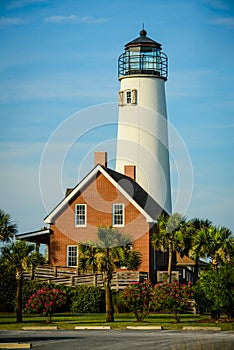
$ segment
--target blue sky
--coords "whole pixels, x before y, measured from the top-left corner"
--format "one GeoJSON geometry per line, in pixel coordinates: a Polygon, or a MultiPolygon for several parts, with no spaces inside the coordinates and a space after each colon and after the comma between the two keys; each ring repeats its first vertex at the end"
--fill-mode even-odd
{"type": "MultiPolygon", "coordinates": [[[[1,170],[0,207],[11,215],[18,225],[21,232],[39,229],[44,225],[43,219],[62,197],[66,188],[75,186],[77,182],[92,166],[92,150],[107,148],[113,159],[116,135],[117,97],[119,86],[117,75],[117,59],[124,49],[124,45],[138,36],[143,22],[149,37],[161,43],[164,51],[169,56],[169,76],[166,86],[168,115],[170,123],[184,141],[184,148],[191,159],[193,179],[189,189],[192,195],[183,213],[189,218],[197,217],[211,219],[215,225],[222,225],[234,229],[234,168],[233,164],[234,96],[234,6],[232,0],[138,0],[132,1],[54,0],[1,0],[0,5],[0,42],[1,48],[0,71],[0,111],[1,125],[0,144],[1,170]],[[76,124],[68,124],[75,118],[76,124]],[[48,149],[54,149],[48,156],[48,149]]],[[[178,185],[183,193],[189,190],[174,176],[175,168],[172,163],[172,190],[175,200],[178,185]]],[[[189,171],[185,165],[182,177],[189,171]]]]}

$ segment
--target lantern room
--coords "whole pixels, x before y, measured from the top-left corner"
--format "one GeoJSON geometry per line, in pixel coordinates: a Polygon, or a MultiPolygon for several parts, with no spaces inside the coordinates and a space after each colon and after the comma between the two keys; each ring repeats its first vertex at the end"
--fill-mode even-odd
{"type": "Polygon", "coordinates": [[[125,76],[134,75],[149,75],[161,78],[162,79],[167,80],[168,71],[167,66],[167,62],[168,60],[166,54],[161,51],[161,44],[147,37],[147,32],[143,28],[140,32],[140,37],[130,42],[125,45],[125,52],[120,55],[118,62],[118,76],[120,80],[125,76]]]}

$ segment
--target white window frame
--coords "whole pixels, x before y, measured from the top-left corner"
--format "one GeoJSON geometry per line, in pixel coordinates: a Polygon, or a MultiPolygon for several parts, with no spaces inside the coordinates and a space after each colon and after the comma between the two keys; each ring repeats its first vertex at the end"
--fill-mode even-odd
{"type": "Polygon", "coordinates": [[[78,265],[78,245],[67,245],[66,258],[67,263],[67,267],[77,267],[78,265]],[[76,248],[76,264],[74,265],[69,265],[69,260],[71,259],[72,261],[73,257],[71,255],[71,253],[74,253],[69,249],[72,248],[76,248]]]}
{"type": "Polygon", "coordinates": [[[121,227],[125,226],[125,207],[123,203],[114,203],[112,206],[112,223],[113,227],[121,227]],[[122,222],[120,225],[119,223],[115,223],[115,217],[117,214],[115,212],[117,206],[122,206],[122,222]]]}
{"type": "Polygon", "coordinates": [[[75,227],[86,227],[87,223],[87,205],[82,203],[78,203],[80,204],[75,204],[74,221],[75,219],[75,227]],[[77,209],[79,206],[83,206],[85,209],[85,214],[84,212],[85,218],[85,222],[81,224],[76,222],[78,221],[77,219],[78,215],[77,213],[77,209]]]}
{"type": "Polygon", "coordinates": [[[127,95],[125,95],[126,99],[126,104],[128,105],[132,103],[132,91],[130,90],[126,90],[125,94],[127,95]]]}

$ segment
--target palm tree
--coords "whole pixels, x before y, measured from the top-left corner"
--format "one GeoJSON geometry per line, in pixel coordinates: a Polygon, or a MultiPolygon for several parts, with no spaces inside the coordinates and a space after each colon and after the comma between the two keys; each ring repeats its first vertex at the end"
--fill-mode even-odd
{"type": "Polygon", "coordinates": [[[198,279],[199,269],[199,263],[200,259],[203,255],[202,250],[203,252],[204,238],[204,232],[209,228],[212,226],[212,222],[207,219],[203,219],[195,218],[188,222],[188,225],[190,225],[190,241],[187,247],[187,253],[195,260],[194,275],[194,281],[195,283],[198,279]]]}
{"type": "Polygon", "coordinates": [[[23,274],[24,270],[30,266],[35,267],[36,265],[43,264],[44,260],[43,256],[39,252],[35,251],[35,248],[33,244],[28,244],[24,241],[15,241],[1,248],[1,254],[2,252],[1,260],[6,267],[10,266],[14,270],[15,274],[16,282],[16,316],[17,322],[22,322],[22,296],[23,274]]]}
{"type": "Polygon", "coordinates": [[[87,242],[84,244],[80,245],[79,266],[84,271],[88,269],[92,270],[95,275],[98,272],[102,273],[105,292],[106,316],[106,322],[114,322],[114,314],[111,289],[111,282],[114,270],[118,267],[125,266],[129,269],[137,269],[141,262],[141,257],[140,253],[132,250],[129,245],[129,237],[118,232],[111,227],[99,227],[97,234],[97,241],[93,242],[87,242]]]}
{"type": "Polygon", "coordinates": [[[171,284],[172,276],[172,263],[173,255],[177,250],[181,250],[184,246],[184,235],[186,228],[186,219],[181,214],[175,213],[170,216],[163,214],[159,217],[158,222],[158,232],[152,234],[151,243],[154,249],[159,250],[168,251],[168,276],[167,281],[171,284]]]}
{"type": "Polygon", "coordinates": [[[17,232],[17,225],[14,223],[13,223],[11,218],[9,214],[5,213],[4,211],[0,209],[0,241],[7,242],[11,241],[9,240],[15,237],[14,236],[17,232]]]}
{"type": "Polygon", "coordinates": [[[203,227],[198,231],[194,241],[194,245],[192,250],[196,255],[200,255],[200,257],[208,259],[211,261],[211,265],[213,270],[217,269],[218,264],[224,264],[233,259],[234,253],[234,237],[230,229],[223,227],[218,227],[210,225],[209,227],[203,227]]]}

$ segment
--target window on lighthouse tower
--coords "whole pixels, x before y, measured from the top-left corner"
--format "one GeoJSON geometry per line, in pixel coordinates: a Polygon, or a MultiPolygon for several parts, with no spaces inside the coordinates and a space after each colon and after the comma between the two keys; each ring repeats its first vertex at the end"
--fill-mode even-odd
{"type": "Polygon", "coordinates": [[[131,91],[130,89],[130,91],[126,91],[126,103],[129,104],[132,102],[131,91]]]}
{"type": "Polygon", "coordinates": [[[132,104],[133,105],[137,104],[137,90],[135,89],[131,89],[133,90],[129,90],[119,91],[119,95],[118,102],[119,106],[123,106],[128,104],[132,104]]]}

